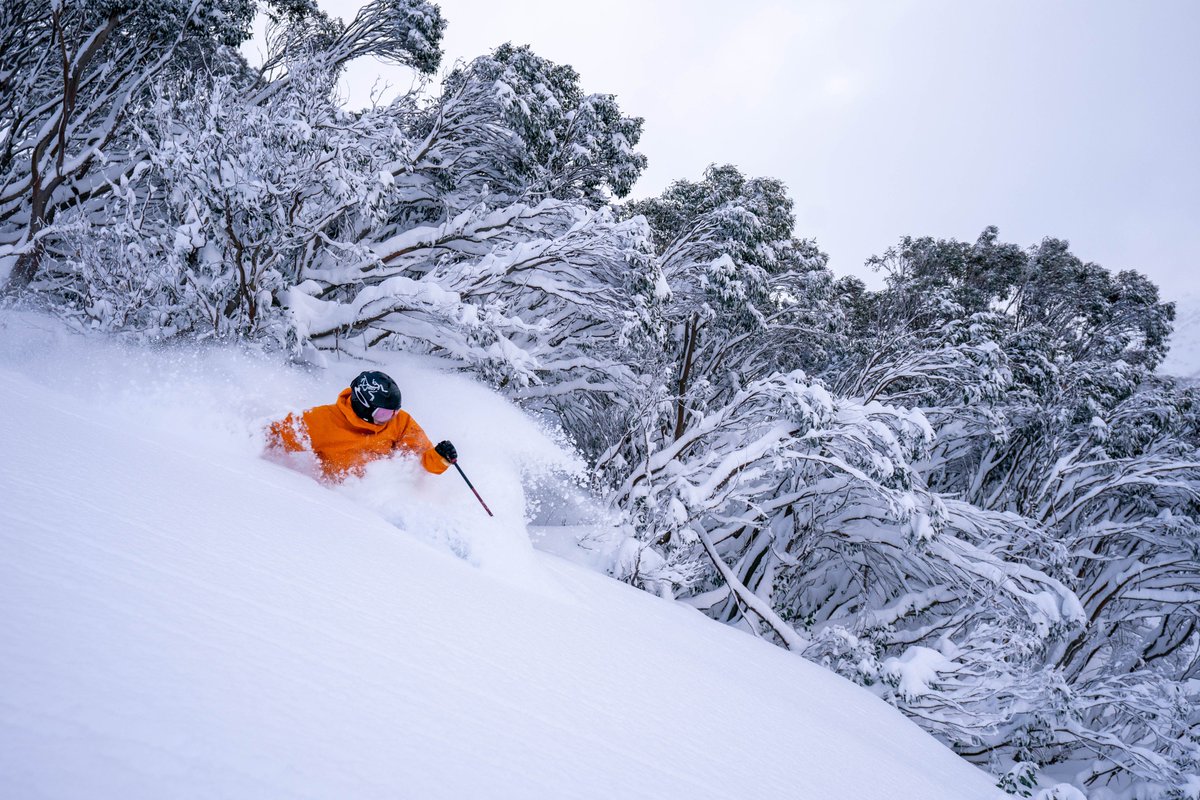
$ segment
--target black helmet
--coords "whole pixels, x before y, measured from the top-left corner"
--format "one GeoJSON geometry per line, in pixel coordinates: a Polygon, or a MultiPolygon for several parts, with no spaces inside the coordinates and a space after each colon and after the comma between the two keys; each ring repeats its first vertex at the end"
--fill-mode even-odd
{"type": "Polygon", "coordinates": [[[374,409],[381,408],[395,410],[401,408],[401,393],[397,385],[387,374],[376,371],[364,371],[351,382],[351,405],[356,415],[366,421],[372,421],[372,413],[374,409]]]}

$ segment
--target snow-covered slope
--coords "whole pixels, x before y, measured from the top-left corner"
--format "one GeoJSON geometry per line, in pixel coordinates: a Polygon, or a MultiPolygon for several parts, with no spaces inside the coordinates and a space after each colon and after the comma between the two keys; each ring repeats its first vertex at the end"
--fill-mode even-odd
{"type": "Polygon", "coordinates": [[[0,328],[0,796],[18,798],[809,798],[956,800],[1002,797],[986,775],[963,762],[877,698],[816,666],[691,611],[529,546],[520,473],[570,461],[533,423],[480,387],[412,365],[388,365],[406,390],[406,404],[435,438],[450,437],[497,518],[487,519],[456,475],[420,476],[404,464],[384,464],[347,488],[325,489],[303,474],[260,459],[254,432],[268,414],[329,399],[356,365],[310,376],[232,351],[136,354],[62,335],[40,319],[8,317],[0,328]]]}
{"type": "Polygon", "coordinates": [[[1200,294],[1188,294],[1178,297],[1170,297],[1166,298],[1176,302],[1176,318],[1170,343],[1171,348],[1167,358],[1159,369],[1162,374],[1185,378],[1200,379],[1200,294]]]}

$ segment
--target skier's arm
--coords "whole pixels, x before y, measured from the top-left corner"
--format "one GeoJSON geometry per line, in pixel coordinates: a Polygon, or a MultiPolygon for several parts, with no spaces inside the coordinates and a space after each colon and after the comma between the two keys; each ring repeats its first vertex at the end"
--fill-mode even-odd
{"type": "Polygon", "coordinates": [[[396,443],[396,447],[420,454],[422,465],[428,472],[435,474],[443,474],[449,467],[451,463],[436,451],[432,442],[416,421],[410,418],[408,423],[396,443]]]}
{"type": "Polygon", "coordinates": [[[445,459],[431,447],[422,453],[422,463],[425,469],[434,474],[442,474],[449,468],[450,462],[445,459]]]}
{"type": "Polygon", "coordinates": [[[296,452],[307,449],[308,439],[307,431],[302,418],[296,414],[289,414],[288,416],[271,424],[267,430],[267,447],[292,452],[296,452]]]}

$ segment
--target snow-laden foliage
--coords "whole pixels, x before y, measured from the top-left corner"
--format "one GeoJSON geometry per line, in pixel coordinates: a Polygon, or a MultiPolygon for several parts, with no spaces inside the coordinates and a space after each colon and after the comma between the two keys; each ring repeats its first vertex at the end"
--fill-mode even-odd
{"type": "Polygon", "coordinates": [[[491,55],[477,59],[452,71],[446,80],[446,94],[417,155],[460,192],[465,189],[516,199],[539,200],[546,197],[582,201],[592,206],[606,203],[611,193],[625,196],[648,161],[633,149],[641,136],[642,119],[623,116],[612,95],[583,94],[576,71],[568,65],[554,64],[525,48],[504,44],[491,55]]]}
{"type": "MultiPolygon", "coordinates": [[[[838,664],[858,637],[873,636],[886,647],[931,644],[956,651],[987,646],[980,636],[985,618],[1008,643],[1024,635],[1036,644],[1079,615],[1074,599],[1058,582],[1020,565],[1006,563],[989,552],[1013,520],[934,496],[916,485],[911,463],[928,445],[932,434],[919,412],[837,399],[796,371],[755,382],[733,396],[727,405],[704,417],[633,471],[620,490],[641,529],[670,554],[663,571],[640,576],[644,580],[673,580],[695,592],[692,602],[727,620],[745,619],[751,627],[838,664]],[[934,623],[927,612],[934,607],[943,616],[934,623]]],[[[854,659],[844,669],[860,671],[865,683],[884,679],[883,666],[854,659]]],[[[997,645],[979,663],[985,663],[1002,648],[997,645]]]]}
{"type": "Polygon", "coordinates": [[[792,205],[781,182],[771,179],[747,179],[734,166],[710,167],[701,182],[677,181],[661,197],[630,204],[625,213],[645,216],[650,225],[671,301],[662,310],[669,332],[664,361],[649,368],[667,370],[676,404],[668,423],[673,439],[682,436],[694,416],[723,401],[747,383],[781,371],[822,365],[828,358],[830,339],[838,333],[838,313],[826,304],[832,287],[825,257],[812,242],[794,239],[792,205]]]}
{"type": "Polygon", "coordinates": [[[255,343],[319,365],[331,352],[369,359],[378,348],[404,348],[471,372],[560,427],[586,458],[623,535],[612,573],[795,651],[880,694],[1021,796],[1181,800],[1199,784],[1200,410],[1195,391],[1154,375],[1165,354],[1174,311],[1143,276],[1083,263],[1053,238],[1027,249],[1000,242],[995,228],[973,243],[908,238],[872,262],[887,278],[883,291],[832,276],[816,243],[798,237],[786,186],[724,165],[673,184],[660,196],[618,206],[647,163],[636,149],[643,120],[625,115],[611,95],[586,93],[575,70],[511,45],[451,68],[436,95],[421,81],[390,104],[349,113],[335,99],[339,70],[365,53],[429,74],[438,66],[444,22],[435,5],[417,0],[374,0],[346,24],[302,0],[272,3],[267,63],[251,71],[230,48],[247,35],[252,6],[241,4],[14,2],[0,6],[0,262],[10,289],[89,327],[156,340],[184,337],[255,343]]]}
{"type": "Polygon", "coordinates": [[[571,426],[596,438],[598,421],[625,407],[645,383],[629,367],[630,353],[657,338],[651,311],[660,299],[661,280],[642,220],[621,220],[602,201],[608,192],[624,193],[646,160],[633,150],[642,121],[622,116],[610,96],[582,94],[574,71],[539,58],[526,49],[506,45],[451,72],[441,96],[428,102],[414,101],[413,113],[396,116],[401,104],[375,113],[387,120],[390,156],[373,171],[388,186],[379,199],[340,217],[335,227],[369,256],[354,263],[316,258],[303,268],[283,302],[293,316],[298,337],[324,350],[386,346],[425,350],[470,365],[491,382],[540,407],[558,409],[571,426]]]}
{"type": "Polygon", "coordinates": [[[922,404],[938,435],[919,470],[930,487],[991,513],[1018,515],[1032,535],[1005,536],[1003,553],[1060,580],[1079,599],[1083,620],[1035,661],[1045,674],[1046,692],[1003,727],[961,751],[994,761],[1001,755],[1040,766],[1076,761],[1079,781],[1103,798],[1105,789],[1140,779],[1147,796],[1169,797],[1197,767],[1196,717],[1200,567],[1197,533],[1200,493],[1200,457],[1194,392],[1153,376],[1164,355],[1173,312],[1144,277],[1128,271],[1115,275],[1073,257],[1063,242],[1050,239],[1027,251],[998,243],[991,228],[974,245],[909,239],[877,263],[888,271],[889,289],[857,302],[858,336],[842,384],[865,397],[922,404]],[[947,332],[967,324],[971,333],[957,342],[947,332]],[[918,295],[938,302],[914,303],[918,295]]]}
{"type": "MultiPolygon", "coordinates": [[[[138,330],[153,338],[187,335],[264,340],[319,361],[321,351],[397,346],[449,356],[538,406],[559,409],[591,429],[643,385],[621,354],[656,337],[650,314],[661,286],[644,222],[619,219],[599,201],[604,190],[625,190],[645,159],[632,151],[641,121],[620,116],[610,97],[582,95],[575,74],[519,48],[506,47],[455,70],[440,98],[412,92],[388,106],[349,115],[335,104],[328,52],[306,51],[263,90],[248,93],[240,77],[218,75],[205,87],[165,84],[133,123],[140,160],[133,172],[110,185],[101,226],[92,208],[67,211],[57,228],[63,253],[48,270],[56,304],[91,327],[138,330]]],[[[310,33],[308,21],[290,24],[292,41],[310,33]]],[[[344,48],[344,38],[333,37],[330,49],[344,48]]]]}
{"type": "MultiPolygon", "coordinates": [[[[64,212],[64,241],[76,245],[56,267],[54,274],[66,277],[78,270],[87,277],[63,300],[94,326],[137,329],[156,339],[178,335],[286,339],[289,332],[276,296],[295,283],[298,266],[310,250],[328,245],[319,228],[330,208],[354,205],[364,181],[360,164],[371,156],[361,151],[354,120],[341,119],[327,99],[304,91],[322,78],[319,74],[307,80],[293,75],[295,90],[280,94],[270,108],[245,104],[233,80],[220,77],[210,88],[186,95],[162,93],[136,127],[145,156],[132,175],[113,185],[108,206],[112,214],[103,225],[90,225],[86,213],[64,212]],[[135,293],[122,290],[136,284],[135,293]]],[[[354,256],[352,245],[344,244],[347,259],[354,256]]]]}
{"type": "MultiPolygon", "coordinates": [[[[4,66],[0,71],[0,268],[9,274],[9,289],[20,290],[39,276],[44,252],[55,249],[52,226],[58,213],[67,208],[86,207],[140,160],[128,126],[155,80],[186,77],[197,71],[226,71],[240,66],[230,49],[249,37],[256,4],[247,0],[160,0],[126,3],[97,0],[58,2],[54,0],[7,0],[0,8],[0,48],[4,53],[4,66]]],[[[298,4],[290,13],[302,15],[308,12],[298,4]]]]}

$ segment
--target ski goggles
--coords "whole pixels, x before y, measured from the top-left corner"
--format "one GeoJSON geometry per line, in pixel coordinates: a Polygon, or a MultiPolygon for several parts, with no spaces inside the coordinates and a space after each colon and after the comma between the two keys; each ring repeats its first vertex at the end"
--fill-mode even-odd
{"type": "Polygon", "coordinates": [[[380,408],[376,408],[371,411],[372,420],[377,424],[383,424],[392,418],[396,413],[396,409],[380,408]]]}

